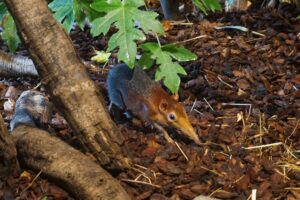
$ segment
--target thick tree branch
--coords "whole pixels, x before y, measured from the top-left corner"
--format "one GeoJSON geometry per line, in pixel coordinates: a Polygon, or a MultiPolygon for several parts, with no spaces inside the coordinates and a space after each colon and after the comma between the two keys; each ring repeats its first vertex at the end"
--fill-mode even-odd
{"type": "Polygon", "coordinates": [[[19,170],[19,164],[17,158],[17,153],[14,142],[13,141],[11,135],[8,134],[8,133],[1,114],[0,117],[0,177],[3,177],[12,174],[16,174],[19,170]]]}
{"type": "Polygon", "coordinates": [[[77,55],[69,37],[63,29],[53,17],[47,5],[46,1],[36,0],[5,0],[6,4],[10,11],[16,23],[21,38],[28,49],[37,68],[37,71],[49,90],[55,104],[60,110],[75,132],[82,136],[82,139],[92,153],[102,165],[111,168],[122,168],[130,166],[127,158],[123,156],[119,147],[123,143],[123,139],[109,116],[102,97],[98,89],[88,76],[83,64],[77,55]]]}
{"type": "Polygon", "coordinates": [[[38,171],[42,171],[42,173],[59,184],[74,195],[77,199],[92,200],[96,200],[100,199],[107,200],[129,200],[130,198],[117,180],[116,180],[92,160],[77,150],[55,137],[51,136],[46,132],[39,129],[23,125],[19,125],[13,132],[13,134],[17,148],[20,160],[30,168],[38,171]]]}

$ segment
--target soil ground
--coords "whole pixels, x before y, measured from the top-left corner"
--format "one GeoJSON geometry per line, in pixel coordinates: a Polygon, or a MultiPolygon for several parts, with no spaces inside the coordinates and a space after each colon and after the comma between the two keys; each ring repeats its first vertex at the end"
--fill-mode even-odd
{"type": "MultiPolygon", "coordinates": [[[[199,57],[196,61],[183,63],[188,75],[182,78],[180,97],[188,112],[191,122],[200,136],[203,145],[197,145],[180,135],[176,130],[168,129],[168,131],[177,142],[178,146],[167,143],[158,131],[149,126],[143,126],[138,119],[129,120],[123,115],[115,118],[120,130],[125,137],[129,153],[136,165],[132,170],[115,174],[127,191],[136,199],[162,200],[167,199],[192,199],[200,194],[213,196],[222,199],[250,199],[251,193],[255,191],[258,199],[300,199],[300,73],[300,21],[295,19],[300,12],[292,6],[281,6],[281,9],[271,10],[253,9],[247,12],[221,15],[211,15],[207,19],[189,24],[165,24],[169,30],[162,42],[181,42],[199,57]],[[214,26],[239,25],[249,28],[249,33],[238,30],[216,30],[214,26]],[[196,39],[199,35],[207,35],[202,38],[196,39]]],[[[24,172],[18,176],[11,176],[5,180],[0,180],[0,199],[40,199],[45,195],[49,199],[73,199],[67,193],[54,184],[40,177],[33,180],[37,173],[30,172],[24,167],[24,172]]],[[[15,79],[1,79],[0,85],[1,105],[0,110],[8,124],[13,114],[7,107],[10,101],[14,102],[22,91],[34,88],[40,81],[29,77],[22,77],[15,79]],[[11,96],[5,97],[9,89],[11,96]]],[[[71,34],[74,44],[83,60],[89,61],[94,49],[102,50],[107,47],[107,37],[91,38],[87,31],[80,31],[76,29],[71,34]]],[[[51,124],[58,136],[74,146],[80,149],[80,144],[62,117],[55,113],[51,124]]],[[[105,81],[109,67],[104,68],[100,67],[88,68],[92,78],[107,95],[105,81]]],[[[27,55],[26,51],[21,48],[18,54],[27,55]]],[[[114,53],[108,67],[115,63],[114,53]]],[[[2,41],[1,50],[8,50],[2,41]]]]}

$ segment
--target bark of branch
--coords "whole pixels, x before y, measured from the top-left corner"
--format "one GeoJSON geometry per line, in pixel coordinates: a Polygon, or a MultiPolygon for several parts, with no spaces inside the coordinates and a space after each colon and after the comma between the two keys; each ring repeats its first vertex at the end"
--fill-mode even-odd
{"type": "Polygon", "coordinates": [[[8,133],[3,119],[1,115],[0,116],[0,177],[4,177],[8,175],[15,174],[17,174],[19,170],[19,164],[17,158],[17,153],[14,142],[13,141],[11,137],[8,133]]]}
{"type": "Polygon", "coordinates": [[[0,51],[0,76],[9,77],[27,76],[25,75],[34,76],[38,76],[38,74],[32,60],[27,57],[16,55],[9,54],[2,51],[0,51]]]}
{"type": "Polygon", "coordinates": [[[23,125],[19,125],[13,132],[13,134],[17,148],[20,160],[28,167],[37,171],[40,171],[49,178],[53,180],[75,196],[77,199],[94,200],[102,199],[105,200],[130,200],[129,196],[117,181],[97,164],[82,153],[55,137],[51,136],[46,132],[42,130],[23,125]]]}
{"type": "Polygon", "coordinates": [[[77,55],[69,37],[63,29],[53,17],[47,5],[46,1],[36,0],[4,0],[11,13],[17,25],[20,37],[27,47],[36,66],[39,74],[49,90],[54,103],[60,110],[75,132],[82,136],[82,139],[91,152],[103,166],[110,168],[122,168],[130,166],[129,161],[122,153],[119,146],[123,144],[123,139],[109,115],[103,99],[98,89],[88,76],[83,64],[77,55]]]}

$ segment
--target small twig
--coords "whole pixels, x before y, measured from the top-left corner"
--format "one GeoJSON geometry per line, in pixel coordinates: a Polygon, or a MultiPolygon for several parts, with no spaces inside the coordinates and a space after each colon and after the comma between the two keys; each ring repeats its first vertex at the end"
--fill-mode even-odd
{"type": "Polygon", "coordinates": [[[212,195],[218,192],[219,191],[221,191],[221,187],[217,189],[212,192],[209,196],[210,197],[214,196],[212,195]]]}
{"type": "Polygon", "coordinates": [[[255,189],[253,189],[251,195],[251,200],[256,200],[256,198],[257,190],[255,189]]]}
{"type": "Polygon", "coordinates": [[[42,169],[34,178],[30,184],[23,190],[22,191],[20,194],[21,197],[23,193],[29,189],[40,175],[41,175],[42,171],[42,169]]]}
{"type": "Polygon", "coordinates": [[[201,166],[201,168],[210,172],[219,176],[224,176],[224,175],[220,173],[215,170],[212,170],[205,167],[201,166]]]}
{"type": "Polygon", "coordinates": [[[246,119],[248,120],[251,114],[252,108],[252,104],[242,103],[222,103],[222,105],[227,106],[227,105],[234,106],[249,106],[248,114],[246,119]]]}
{"type": "Polygon", "coordinates": [[[203,98],[204,100],[212,111],[214,111],[214,110],[207,100],[206,99],[205,97],[203,98]]]}
{"type": "Polygon", "coordinates": [[[264,135],[257,134],[253,136],[248,138],[248,140],[256,139],[257,138],[262,136],[264,135]]]}
{"type": "MultiPolygon", "coordinates": [[[[288,176],[286,174],[286,167],[283,167],[283,174],[286,179],[286,176],[288,180],[290,180],[288,176]]],[[[285,179],[285,181],[286,181],[286,180],[285,179]]]]}
{"type": "Polygon", "coordinates": [[[289,168],[287,169],[295,171],[299,172],[300,170],[300,166],[296,164],[287,163],[285,164],[278,165],[285,168],[289,168]]]}
{"type": "Polygon", "coordinates": [[[235,183],[239,182],[245,175],[240,176],[236,181],[235,179],[234,183],[235,183]]]}
{"type": "Polygon", "coordinates": [[[292,135],[293,137],[293,135],[296,131],[298,127],[300,120],[299,118],[296,123],[296,125],[293,130],[292,132],[288,137],[289,140],[292,135]]]}
{"type": "Polygon", "coordinates": [[[279,142],[270,144],[256,146],[248,147],[243,147],[243,149],[249,150],[261,148],[265,148],[274,146],[278,146],[284,144],[282,142],[279,142]]]}
{"type": "Polygon", "coordinates": [[[231,151],[232,153],[230,146],[226,145],[228,151],[230,155],[230,157],[228,158],[232,159],[232,156],[231,151]]]}
{"type": "Polygon", "coordinates": [[[175,144],[184,157],[188,162],[189,160],[187,156],[177,142],[175,140],[175,144]]]}
{"type": "Polygon", "coordinates": [[[162,132],[164,136],[167,141],[167,142],[175,144],[173,143],[175,143],[173,139],[170,137],[168,133],[163,127],[156,123],[152,124],[160,131],[162,132]]]}
{"type": "MultiPolygon", "coordinates": [[[[105,68],[108,64],[110,60],[108,58],[107,60],[102,67],[103,68],[101,69],[105,69],[105,68]]],[[[103,70],[102,71],[102,75],[103,74],[103,70]]]]}
{"type": "Polygon", "coordinates": [[[219,80],[224,84],[231,88],[233,88],[235,87],[231,85],[223,80],[220,75],[217,75],[218,80],[219,80]]]}
{"type": "Polygon", "coordinates": [[[292,86],[294,89],[295,90],[297,91],[298,89],[295,85],[292,86]]]}
{"type": "Polygon", "coordinates": [[[148,170],[148,168],[138,164],[134,164],[134,166],[138,167],[145,170],[148,170]]]}
{"type": "Polygon", "coordinates": [[[252,108],[252,104],[250,104],[248,112],[247,120],[248,120],[251,114],[252,108]]]}
{"type": "Polygon", "coordinates": [[[222,103],[222,105],[226,105],[225,106],[227,105],[234,106],[251,106],[251,104],[243,103],[222,103]]]}
{"type": "MultiPolygon", "coordinates": [[[[214,124],[213,126],[220,128],[225,128],[230,126],[232,126],[226,123],[223,124],[214,124]]],[[[212,127],[212,125],[210,124],[208,124],[207,127],[212,127]]]]}
{"type": "Polygon", "coordinates": [[[145,175],[146,177],[146,173],[142,171],[141,170],[134,167],[132,167],[132,169],[140,173],[141,174],[145,175]]]}
{"type": "Polygon", "coordinates": [[[148,168],[138,164],[134,164],[135,167],[138,167],[133,169],[135,169],[140,168],[146,171],[148,171],[148,170],[153,174],[154,178],[156,178],[156,174],[154,170],[150,169],[148,169],[148,168]]]}
{"type": "Polygon", "coordinates": [[[246,200],[250,200],[251,198],[251,194],[250,194],[246,200]]]}
{"type": "Polygon", "coordinates": [[[236,118],[236,116],[234,115],[230,116],[230,115],[226,116],[222,116],[214,118],[217,120],[225,119],[229,119],[236,118]]]}
{"type": "Polygon", "coordinates": [[[244,131],[246,127],[246,123],[244,117],[243,112],[240,112],[241,118],[242,116],[243,129],[244,131]]]}
{"type": "Polygon", "coordinates": [[[113,103],[111,101],[108,107],[108,111],[110,112],[112,108],[113,103]]]}
{"type": "Polygon", "coordinates": [[[160,48],[161,46],[161,44],[157,33],[155,31],[154,33],[156,38],[159,45],[160,48]]]}
{"type": "Polygon", "coordinates": [[[197,102],[197,97],[194,101],[192,106],[190,112],[192,112],[194,108],[195,107],[197,102]]]}
{"type": "Polygon", "coordinates": [[[287,58],[288,57],[292,56],[292,55],[295,51],[295,49],[294,49],[288,54],[287,58]]]}
{"type": "Polygon", "coordinates": [[[179,44],[190,42],[198,39],[210,37],[207,35],[201,35],[199,36],[185,40],[181,41],[179,41],[171,44],[176,44],[174,45],[179,44]]]}
{"type": "Polygon", "coordinates": [[[300,187],[285,187],[287,188],[283,188],[286,190],[300,190],[300,187]]]}
{"type": "MultiPolygon", "coordinates": [[[[262,122],[262,115],[260,111],[259,113],[259,135],[263,135],[262,122]]],[[[262,143],[262,137],[260,137],[260,143],[262,143]]]]}
{"type": "Polygon", "coordinates": [[[260,36],[265,37],[265,34],[260,33],[255,31],[251,31],[252,34],[260,36]]]}
{"type": "Polygon", "coordinates": [[[152,184],[152,181],[151,180],[148,176],[141,174],[139,175],[133,180],[138,181],[139,181],[140,177],[143,177],[147,179],[148,181],[148,183],[152,184]]]}
{"type": "Polygon", "coordinates": [[[178,25],[189,26],[191,26],[195,23],[187,22],[178,21],[174,21],[169,24],[171,25],[176,25],[174,26],[178,25]]]}
{"type": "Polygon", "coordinates": [[[163,188],[161,186],[154,184],[142,181],[138,181],[129,179],[121,179],[121,181],[130,183],[134,183],[139,184],[151,186],[157,188],[163,188]]]}
{"type": "Polygon", "coordinates": [[[33,90],[37,90],[42,84],[42,81],[40,81],[33,89],[33,90]]]}
{"type": "Polygon", "coordinates": [[[284,146],[289,156],[290,154],[294,159],[298,160],[299,158],[293,154],[293,153],[287,145],[285,144],[284,146]]]}
{"type": "MultiPolygon", "coordinates": [[[[263,134],[262,123],[262,115],[260,111],[259,112],[259,133],[260,137],[259,138],[260,144],[262,144],[262,137],[264,133],[263,134]]],[[[262,155],[262,150],[260,147],[260,155],[262,155]]]]}
{"type": "Polygon", "coordinates": [[[194,111],[203,116],[204,114],[196,109],[194,109],[194,111]]]}
{"type": "Polygon", "coordinates": [[[201,145],[206,146],[211,145],[220,146],[222,145],[215,143],[211,142],[207,141],[209,142],[201,143],[197,143],[197,145],[201,145]]]}
{"type": "Polygon", "coordinates": [[[283,173],[276,169],[274,169],[274,171],[281,175],[286,179],[290,180],[290,178],[288,177],[283,173]]]}
{"type": "Polygon", "coordinates": [[[228,157],[230,159],[231,159],[231,155],[228,154],[221,151],[222,152],[218,152],[221,154],[228,157]]]}

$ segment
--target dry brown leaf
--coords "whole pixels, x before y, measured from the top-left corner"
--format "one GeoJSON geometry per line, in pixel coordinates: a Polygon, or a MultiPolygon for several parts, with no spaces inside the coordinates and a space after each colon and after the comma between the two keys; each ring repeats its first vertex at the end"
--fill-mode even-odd
{"type": "Polygon", "coordinates": [[[162,25],[165,32],[169,31],[169,30],[173,29],[173,25],[171,25],[171,22],[167,20],[163,20],[165,21],[162,21],[162,25]]]}
{"type": "Polygon", "coordinates": [[[236,82],[238,83],[236,83],[239,88],[243,90],[246,90],[250,88],[250,86],[249,82],[245,79],[241,79],[236,82]]]}
{"type": "Polygon", "coordinates": [[[164,173],[170,175],[180,174],[183,173],[183,170],[182,170],[178,167],[173,164],[173,163],[166,160],[160,157],[156,157],[154,161],[154,164],[164,173]]]}

